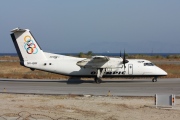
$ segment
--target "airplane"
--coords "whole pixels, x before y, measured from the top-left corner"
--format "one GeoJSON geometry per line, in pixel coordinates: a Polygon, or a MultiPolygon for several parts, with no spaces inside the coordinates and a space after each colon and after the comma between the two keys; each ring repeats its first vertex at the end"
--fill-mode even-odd
{"type": "MultiPolygon", "coordinates": [[[[102,82],[102,78],[110,77],[153,77],[152,82],[157,82],[157,78],[160,76],[167,76],[167,73],[163,70],[155,65],[151,62],[147,60],[141,59],[126,59],[125,56],[117,58],[113,57],[103,56],[93,56],[90,58],[81,58],[63,55],[44,52],[37,42],[32,34],[29,29],[24,29],[16,28],[12,30],[11,31],[11,37],[19,57],[20,61],[20,65],[24,66],[31,69],[32,70],[40,70],[58,74],[60,74],[73,77],[89,77],[94,78],[95,83],[100,83],[102,82]]],[[[125,50],[124,53],[125,55],[125,50]]]]}

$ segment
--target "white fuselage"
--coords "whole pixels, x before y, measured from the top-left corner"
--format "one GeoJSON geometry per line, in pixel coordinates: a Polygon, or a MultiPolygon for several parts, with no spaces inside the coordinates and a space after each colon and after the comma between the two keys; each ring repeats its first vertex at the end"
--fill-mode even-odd
{"type": "MultiPolygon", "coordinates": [[[[24,66],[34,69],[37,69],[50,72],[66,75],[70,76],[87,77],[95,77],[97,74],[97,68],[93,68],[91,64],[91,68],[88,67],[88,65],[83,67],[78,66],[77,63],[79,61],[85,60],[87,58],[80,58],[67,56],[55,54],[48,53],[44,52],[45,55],[47,59],[38,61],[39,60],[32,60],[24,61],[24,66]]],[[[105,70],[103,77],[124,77],[128,76],[130,77],[147,76],[151,76],[155,77],[160,76],[164,76],[168,74],[165,71],[158,67],[152,64],[150,61],[141,59],[128,59],[129,62],[124,65],[122,62],[122,58],[113,58],[111,57],[109,61],[102,65],[101,68],[104,68],[105,70]]]]}

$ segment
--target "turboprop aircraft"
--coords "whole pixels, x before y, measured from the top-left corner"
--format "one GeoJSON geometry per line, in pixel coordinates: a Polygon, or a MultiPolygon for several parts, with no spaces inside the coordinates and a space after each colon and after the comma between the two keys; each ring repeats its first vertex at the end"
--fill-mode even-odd
{"type": "Polygon", "coordinates": [[[155,65],[151,62],[147,60],[141,59],[126,59],[125,56],[118,58],[116,58],[105,56],[92,56],[92,58],[81,58],[62,55],[44,52],[38,44],[37,42],[31,33],[29,29],[24,29],[16,28],[11,31],[11,36],[19,57],[21,65],[31,69],[32,70],[40,70],[55,73],[69,76],[80,77],[93,77],[96,83],[100,83],[101,82],[101,78],[106,77],[153,77],[152,82],[157,82],[157,77],[162,76],[166,76],[167,74],[165,71],[155,65]]]}

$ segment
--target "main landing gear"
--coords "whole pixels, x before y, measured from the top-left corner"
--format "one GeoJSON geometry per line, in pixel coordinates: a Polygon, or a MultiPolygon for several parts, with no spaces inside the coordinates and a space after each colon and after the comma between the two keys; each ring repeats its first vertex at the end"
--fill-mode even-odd
{"type": "Polygon", "coordinates": [[[152,80],[152,82],[157,82],[157,77],[154,77],[152,80]]]}
{"type": "Polygon", "coordinates": [[[98,68],[97,71],[97,75],[94,79],[96,84],[97,83],[98,84],[102,82],[101,77],[102,79],[104,72],[105,74],[105,69],[101,68],[98,68]]]}
{"type": "Polygon", "coordinates": [[[99,84],[103,81],[99,78],[95,77],[94,79],[95,83],[99,84]]]}

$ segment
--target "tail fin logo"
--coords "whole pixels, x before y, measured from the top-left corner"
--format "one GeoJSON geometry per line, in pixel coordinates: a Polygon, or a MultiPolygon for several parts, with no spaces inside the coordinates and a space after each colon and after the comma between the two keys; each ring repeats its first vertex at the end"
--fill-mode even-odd
{"type": "Polygon", "coordinates": [[[27,53],[30,54],[36,54],[38,52],[38,48],[37,48],[35,43],[34,42],[31,38],[31,36],[28,36],[28,35],[24,37],[24,47],[27,53]]]}

